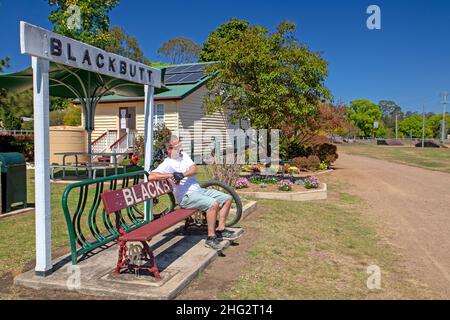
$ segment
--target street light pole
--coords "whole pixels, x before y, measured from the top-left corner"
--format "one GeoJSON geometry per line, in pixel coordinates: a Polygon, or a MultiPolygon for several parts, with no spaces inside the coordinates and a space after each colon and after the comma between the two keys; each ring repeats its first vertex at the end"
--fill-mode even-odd
{"type": "Polygon", "coordinates": [[[446,139],[446,106],[448,103],[447,99],[448,97],[448,92],[445,91],[441,93],[441,95],[443,98],[442,105],[443,103],[443,116],[441,128],[441,143],[444,143],[446,139]]]}
{"type": "Polygon", "coordinates": [[[398,110],[396,110],[395,117],[395,128],[396,136],[396,140],[398,140],[398,110]]]}
{"type": "Polygon", "coordinates": [[[423,106],[423,116],[422,131],[422,148],[424,148],[425,131],[425,106],[423,106]]]}

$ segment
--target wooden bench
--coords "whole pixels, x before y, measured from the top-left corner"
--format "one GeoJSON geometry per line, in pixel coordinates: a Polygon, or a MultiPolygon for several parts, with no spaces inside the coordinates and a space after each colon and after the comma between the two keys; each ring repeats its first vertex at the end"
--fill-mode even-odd
{"type": "Polygon", "coordinates": [[[187,219],[198,211],[197,209],[177,209],[167,214],[156,220],[151,221],[129,232],[125,231],[122,225],[121,210],[131,207],[148,200],[173,192],[173,187],[171,182],[167,180],[160,181],[152,181],[117,190],[109,190],[102,193],[101,197],[107,214],[115,214],[115,222],[116,228],[119,234],[118,241],[119,246],[118,255],[118,261],[114,273],[117,277],[124,268],[132,271],[141,270],[151,271],[156,279],[161,279],[160,275],[153,252],[148,243],[153,237],[182,221],[187,219]],[[140,256],[142,264],[137,264],[129,259],[127,242],[138,242],[142,244],[140,256]]]}

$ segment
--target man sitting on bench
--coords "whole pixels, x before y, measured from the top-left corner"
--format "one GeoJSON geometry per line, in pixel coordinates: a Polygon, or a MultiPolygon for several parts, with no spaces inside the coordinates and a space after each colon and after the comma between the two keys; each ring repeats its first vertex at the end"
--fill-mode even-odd
{"type": "Polygon", "coordinates": [[[229,214],[232,201],[231,196],[213,189],[207,189],[201,188],[196,179],[197,167],[187,153],[181,151],[181,143],[177,136],[169,136],[165,142],[166,149],[168,157],[154,170],[150,173],[149,178],[150,181],[173,178],[176,184],[174,190],[177,201],[181,208],[191,209],[195,208],[205,212],[208,226],[208,236],[206,240],[206,246],[216,250],[221,250],[220,240],[235,240],[241,236],[225,228],[225,222],[229,214]],[[219,217],[219,224],[215,229],[217,217],[219,217]]]}

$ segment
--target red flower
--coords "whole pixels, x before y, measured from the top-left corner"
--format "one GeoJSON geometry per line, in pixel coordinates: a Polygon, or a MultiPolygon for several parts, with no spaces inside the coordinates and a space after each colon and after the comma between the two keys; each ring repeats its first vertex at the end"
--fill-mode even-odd
{"type": "Polygon", "coordinates": [[[134,153],[131,157],[130,162],[131,164],[136,165],[137,165],[138,161],[139,161],[139,157],[135,154],[134,153]]]}

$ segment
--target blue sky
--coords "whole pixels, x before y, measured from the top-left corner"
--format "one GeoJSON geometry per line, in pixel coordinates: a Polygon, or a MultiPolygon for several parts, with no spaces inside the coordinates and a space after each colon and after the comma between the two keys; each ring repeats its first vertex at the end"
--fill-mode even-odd
{"type": "MultiPolygon", "coordinates": [[[[122,26],[131,34],[137,37],[144,52],[151,60],[160,60],[156,52],[159,46],[167,40],[177,36],[189,37],[199,43],[203,42],[211,31],[230,18],[235,17],[268,27],[272,29],[281,21],[287,19],[296,23],[298,27],[297,37],[315,51],[321,51],[329,64],[330,75],[326,82],[335,98],[348,102],[353,99],[366,98],[375,102],[384,99],[394,100],[406,110],[420,110],[424,104],[427,111],[442,112],[439,93],[444,90],[450,91],[450,1],[442,0],[427,1],[401,0],[380,1],[350,0],[333,1],[329,0],[291,1],[284,0],[258,1],[233,0],[227,1],[200,0],[166,1],[122,0],[121,4],[111,14],[112,24],[122,26]],[[371,3],[381,7],[382,30],[369,30],[366,26],[366,9],[371,3]]],[[[30,58],[19,54],[19,21],[24,20],[51,30],[51,26],[47,19],[49,10],[46,0],[0,0],[0,57],[11,56],[12,68],[7,71],[16,71],[30,65],[30,58]]]]}

